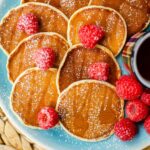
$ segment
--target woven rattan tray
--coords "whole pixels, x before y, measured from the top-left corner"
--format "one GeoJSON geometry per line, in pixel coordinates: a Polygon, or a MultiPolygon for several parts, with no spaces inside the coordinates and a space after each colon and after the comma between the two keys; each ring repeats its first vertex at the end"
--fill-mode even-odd
{"type": "Polygon", "coordinates": [[[0,150],[45,150],[39,147],[39,146],[35,144],[27,138],[14,128],[12,124],[9,121],[5,115],[0,108],[0,150]]]}

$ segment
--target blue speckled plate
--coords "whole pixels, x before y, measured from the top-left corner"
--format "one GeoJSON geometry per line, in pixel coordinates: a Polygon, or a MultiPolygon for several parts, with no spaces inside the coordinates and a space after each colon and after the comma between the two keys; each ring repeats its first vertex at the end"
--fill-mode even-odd
{"type": "MultiPolygon", "coordinates": [[[[124,150],[122,149],[129,150],[140,150],[145,147],[149,145],[150,145],[150,137],[144,130],[142,126],[143,125],[139,125],[139,134],[132,141],[128,142],[122,142],[114,136],[112,136],[108,139],[100,142],[93,143],[83,142],[72,137],[63,131],[60,127],[46,131],[42,131],[28,128],[21,124],[13,113],[10,109],[9,102],[9,97],[11,90],[12,86],[9,82],[7,78],[6,65],[7,58],[5,54],[0,49],[0,105],[10,120],[14,125],[19,130],[29,138],[40,145],[44,148],[48,150],[100,150],[124,150]]],[[[15,6],[19,5],[19,0],[0,0],[0,20],[8,10],[15,6]]],[[[119,62],[123,72],[125,74],[126,72],[123,67],[123,65],[121,56],[119,56],[118,59],[119,62]]]]}

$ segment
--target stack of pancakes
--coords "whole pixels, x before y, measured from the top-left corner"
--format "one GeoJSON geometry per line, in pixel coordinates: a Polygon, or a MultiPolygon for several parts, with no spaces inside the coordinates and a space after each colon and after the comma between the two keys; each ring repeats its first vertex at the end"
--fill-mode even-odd
{"type": "Polygon", "coordinates": [[[22,0],[20,6],[9,11],[7,15],[2,19],[0,26],[0,43],[1,47],[8,56],[7,70],[9,79],[13,85],[10,101],[11,107],[16,116],[26,125],[32,127],[39,128],[37,117],[38,113],[42,108],[47,106],[56,108],[60,117],[60,125],[70,134],[79,139],[87,141],[95,141],[104,139],[113,134],[114,124],[123,117],[124,113],[123,106],[123,100],[118,97],[115,90],[115,83],[121,75],[121,71],[116,58],[123,48],[128,37],[142,30],[148,25],[150,12],[150,4],[148,0],[78,0],[22,0]],[[92,49],[85,48],[81,43],[78,33],[80,27],[89,24],[94,24],[103,27],[106,36],[92,49]],[[57,57],[53,68],[44,71],[37,68],[32,58],[33,53],[43,47],[51,47],[55,52],[57,57]],[[40,21],[39,33],[34,34],[29,36],[25,33],[18,30],[16,26],[20,16],[24,15],[29,13],[32,13],[36,15],[40,21]],[[107,82],[92,80],[88,78],[87,70],[90,64],[97,62],[105,62],[109,64],[110,68],[110,74],[107,82]]]}

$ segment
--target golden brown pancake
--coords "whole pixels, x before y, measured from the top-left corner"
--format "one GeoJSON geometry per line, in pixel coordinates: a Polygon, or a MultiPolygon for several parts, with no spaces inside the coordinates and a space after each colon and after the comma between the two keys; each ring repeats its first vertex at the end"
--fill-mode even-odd
{"type": "Polygon", "coordinates": [[[39,32],[55,32],[60,34],[66,38],[67,27],[68,21],[67,17],[60,11],[52,6],[40,3],[32,3],[32,2],[20,6],[9,11],[7,15],[5,16],[0,25],[0,44],[7,54],[10,54],[13,50],[18,44],[19,42],[28,36],[25,32],[20,31],[17,29],[17,25],[19,17],[24,14],[32,13],[36,15],[38,19],[40,24],[39,28],[39,32]]]}
{"type": "Polygon", "coordinates": [[[46,71],[42,71],[36,68],[32,68],[28,70],[27,70],[21,74],[14,84],[11,95],[11,106],[16,115],[18,116],[21,121],[23,121],[25,125],[31,126],[38,127],[38,123],[37,118],[38,112],[44,107],[51,107],[55,108],[58,95],[58,93],[56,87],[56,79],[57,69],[50,69],[46,71]]]}
{"type": "Polygon", "coordinates": [[[118,97],[115,91],[115,87],[108,83],[99,81],[91,80],[82,80],[84,81],[79,81],[72,84],[66,89],[61,93],[58,99],[56,108],[59,114],[60,118],[60,123],[67,132],[73,136],[80,139],[80,140],[89,141],[97,141],[102,140],[109,137],[109,136],[113,134],[113,130],[115,123],[123,117],[123,100],[118,97]]]}
{"type": "Polygon", "coordinates": [[[49,4],[59,9],[60,10],[69,17],[77,10],[80,8],[88,5],[90,0],[22,0],[22,3],[31,2],[39,2],[49,4]]]}
{"type": "Polygon", "coordinates": [[[140,31],[149,24],[147,23],[150,18],[150,6],[148,6],[148,1],[150,5],[150,1],[148,0],[115,0],[91,0],[90,4],[93,5],[102,5],[104,6],[113,8],[119,12],[124,18],[127,24],[128,32],[128,36],[130,36],[140,31]]]}
{"type": "Polygon", "coordinates": [[[108,82],[115,85],[116,79],[117,81],[120,76],[121,72],[118,64],[111,51],[104,47],[99,45],[98,44],[95,48],[91,49],[84,48],[81,44],[74,46],[68,50],[59,68],[57,77],[57,81],[58,91],[62,91],[74,82],[85,79],[88,79],[88,67],[92,64],[98,62],[105,62],[109,64],[110,68],[108,82]]]}
{"type": "Polygon", "coordinates": [[[45,47],[51,48],[54,50],[56,57],[54,67],[58,68],[61,61],[69,47],[69,46],[66,40],[60,35],[56,33],[50,32],[48,33],[44,32],[46,33],[41,33],[35,34],[27,38],[22,41],[21,42],[10,55],[8,59],[8,63],[7,66],[8,70],[8,74],[10,81],[14,82],[19,75],[24,71],[29,68],[35,67],[36,66],[35,62],[33,58],[34,53],[39,49],[45,47]]]}
{"type": "Polygon", "coordinates": [[[115,56],[120,52],[124,45],[126,40],[127,32],[126,25],[124,20],[120,14],[113,9],[101,6],[89,6],[80,9],[74,13],[71,17],[69,21],[67,37],[70,44],[70,45],[74,45],[80,43],[79,35],[78,34],[80,27],[89,24],[95,24],[95,25],[103,27],[104,31],[105,31],[105,35],[102,41],[99,42],[99,44],[101,44],[108,48],[112,51],[115,56]]]}

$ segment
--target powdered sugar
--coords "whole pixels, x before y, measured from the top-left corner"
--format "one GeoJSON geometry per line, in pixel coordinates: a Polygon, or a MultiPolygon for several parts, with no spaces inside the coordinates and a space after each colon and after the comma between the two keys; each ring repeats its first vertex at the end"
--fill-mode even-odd
{"type": "Polygon", "coordinates": [[[81,26],[93,24],[93,25],[97,25],[98,27],[102,27],[105,33],[103,40],[99,41],[99,44],[101,44],[108,48],[112,51],[114,55],[117,55],[120,51],[124,45],[126,38],[126,26],[125,22],[119,14],[115,11],[111,9],[105,7],[97,6],[91,6],[78,10],[71,18],[69,24],[69,31],[68,38],[71,44],[74,45],[79,43],[82,42],[79,37],[79,35],[78,33],[81,27],[81,26]],[[117,37],[116,35],[117,33],[117,37]],[[116,41],[117,39],[117,43],[116,41]]]}
{"type": "Polygon", "coordinates": [[[118,98],[113,90],[105,85],[99,83],[95,83],[91,81],[90,83],[83,81],[84,82],[74,85],[67,90],[61,94],[59,98],[60,102],[58,106],[58,110],[59,114],[61,117],[61,121],[64,126],[73,134],[74,134],[79,137],[89,139],[95,139],[101,137],[107,137],[111,132],[113,128],[114,123],[118,120],[122,113],[122,111],[121,100],[118,98]],[[118,112],[114,112],[118,109],[112,109],[112,102],[114,106],[120,108],[118,112]],[[105,97],[101,97],[102,94],[105,97]],[[115,100],[117,103],[113,103],[115,100]],[[107,118],[109,115],[109,121],[107,118]]]}
{"type": "Polygon", "coordinates": [[[67,27],[67,19],[65,15],[62,14],[64,13],[59,12],[53,8],[48,6],[49,5],[44,6],[46,5],[35,4],[35,3],[33,4],[27,4],[23,5],[12,11],[9,14],[4,20],[4,21],[2,24],[3,28],[0,28],[0,33],[1,43],[5,50],[9,53],[16,47],[18,43],[26,37],[29,36],[24,33],[19,31],[16,26],[17,23],[20,16],[18,16],[18,14],[20,11],[22,15],[23,14],[23,10],[25,11],[26,9],[26,14],[31,12],[31,9],[33,14],[36,14],[36,16],[40,22],[39,32],[54,32],[59,33],[63,36],[66,37],[67,27]]]}
{"type": "Polygon", "coordinates": [[[69,46],[68,45],[66,41],[58,35],[54,33],[50,33],[48,34],[44,33],[41,33],[34,35],[28,39],[27,39],[20,44],[16,49],[9,59],[8,68],[10,73],[10,77],[13,82],[24,70],[36,66],[35,63],[35,59],[33,59],[34,53],[39,49],[47,47],[48,48],[52,48],[55,53],[56,57],[57,56],[56,60],[54,64],[54,67],[58,67],[63,57],[69,46]]]}

